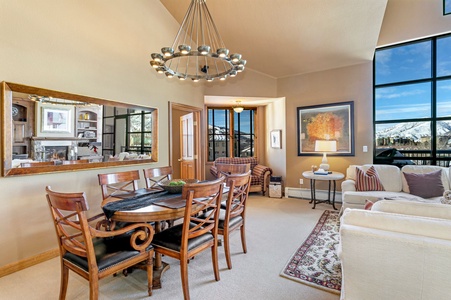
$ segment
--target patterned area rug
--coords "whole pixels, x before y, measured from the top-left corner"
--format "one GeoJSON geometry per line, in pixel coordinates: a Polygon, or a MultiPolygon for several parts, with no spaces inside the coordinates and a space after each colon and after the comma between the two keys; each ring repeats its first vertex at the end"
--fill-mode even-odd
{"type": "Polygon", "coordinates": [[[341,288],[341,264],[337,255],[337,251],[339,242],[339,213],[335,211],[330,211],[326,210],[321,217],[313,230],[306,240],[292,256],[280,274],[283,277],[334,293],[340,294],[341,288]]]}

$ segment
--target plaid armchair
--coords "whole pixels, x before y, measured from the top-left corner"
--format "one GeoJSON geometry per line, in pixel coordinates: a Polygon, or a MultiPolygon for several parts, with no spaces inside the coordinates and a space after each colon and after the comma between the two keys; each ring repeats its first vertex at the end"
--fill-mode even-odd
{"type": "Polygon", "coordinates": [[[250,192],[261,192],[264,196],[268,188],[270,175],[272,174],[272,169],[266,166],[258,164],[257,158],[253,157],[221,157],[216,159],[214,163],[210,168],[210,172],[216,179],[218,176],[218,171],[215,164],[250,164],[251,176],[251,183],[250,192]]]}

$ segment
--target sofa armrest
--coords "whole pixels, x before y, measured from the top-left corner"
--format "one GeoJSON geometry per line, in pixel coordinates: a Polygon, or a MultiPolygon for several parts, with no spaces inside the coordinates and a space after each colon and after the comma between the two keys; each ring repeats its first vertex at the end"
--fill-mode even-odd
{"type": "Polygon", "coordinates": [[[355,182],[355,181],[351,179],[346,179],[348,180],[343,181],[341,185],[342,192],[351,191],[356,191],[355,182]]]}
{"type": "Polygon", "coordinates": [[[217,169],[215,165],[212,165],[210,168],[210,173],[215,177],[213,178],[218,178],[218,173],[217,169]]]}

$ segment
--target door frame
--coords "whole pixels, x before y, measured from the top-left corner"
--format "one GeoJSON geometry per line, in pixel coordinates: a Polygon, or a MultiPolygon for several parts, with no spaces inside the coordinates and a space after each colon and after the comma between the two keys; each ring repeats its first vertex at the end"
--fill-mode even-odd
{"type": "Polygon", "coordinates": [[[169,149],[169,163],[172,167],[174,164],[174,159],[177,160],[173,155],[173,138],[179,138],[179,136],[174,136],[173,133],[172,123],[173,119],[173,111],[176,110],[184,111],[188,113],[193,112],[193,119],[196,125],[194,127],[194,151],[197,158],[195,164],[195,178],[201,180],[205,180],[205,155],[202,150],[203,150],[200,146],[202,137],[201,133],[203,132],[204,123],[202,117],[203,108],[196,107],[168,101],[168,108],[169,116],[168,121],[169,149]]]}

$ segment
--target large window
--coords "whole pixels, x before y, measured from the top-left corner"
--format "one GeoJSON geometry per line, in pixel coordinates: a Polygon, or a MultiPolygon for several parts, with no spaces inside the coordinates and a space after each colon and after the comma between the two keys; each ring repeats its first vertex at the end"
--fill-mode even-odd
{"type": "Polygon", "coordinates": [[[215,108],[208,108],[208,160],[213,161],[219,157],[251,157],[255,155],[254,145],[255,143],[255,109],[244,109],[243,112],[239,113],[234,112],[233,109],[215,108]]]}
{"type": "Polygon", "coordinates": [[[375,143],[374,162],[387,163],[386,156],[395,155],[402,164],[428,164],[448,166],[451,159],[451,35],[440,36],[378,49],[375,54],[374,65],[374,129],[375,143]],[[399,159],[399,156],[406,156],[408,159],[399,159]]]}

